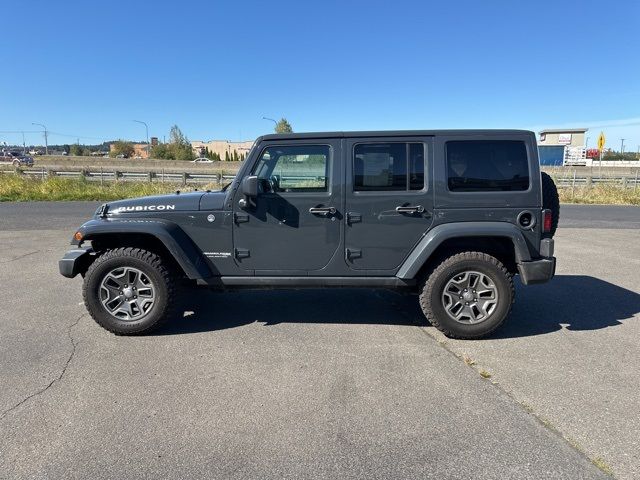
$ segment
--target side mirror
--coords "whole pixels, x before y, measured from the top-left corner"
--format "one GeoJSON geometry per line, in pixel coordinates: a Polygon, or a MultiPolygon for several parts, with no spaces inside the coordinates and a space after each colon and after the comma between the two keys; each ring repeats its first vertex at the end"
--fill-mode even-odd
{"type": "Polygon", "coordinates": [[[258,196],[258,177],[254,175],[245,177],[242,181],[241,188],[242,194],[249,198],[254,198],[258,196]]]}

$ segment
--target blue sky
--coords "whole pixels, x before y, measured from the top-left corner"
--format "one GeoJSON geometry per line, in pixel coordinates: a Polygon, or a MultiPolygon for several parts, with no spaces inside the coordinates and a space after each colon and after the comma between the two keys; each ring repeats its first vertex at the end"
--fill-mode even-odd
{"type": "MultiPolygon", "coordinates": [[[[609,146],[619,147],[621,136],[630,151],[640,146],[640,34],[640,2],[550,1],[464,0],[452,2],[364,1],[165,1],[53,2],[45,0],[11,0],[3,2],[4,31],[0,47],[4,75],[0,75],[0,141],[22,143],[22,135],[2,132],[36,129],[31,122],[44,123],[52,133],[50,143],[92,143],[115,138],[144,139],[144,127],[131,120],[147,121],[152,136],[167,135],[171,124],[178,124],[190,139],[252,139],[273,129],[261,116],[288,118],[296,131],[445,128],[542,128],[560,126],[591,126],[591,145],[602,128],[607,133],[609,146]]],[[[42,143],[41,134],[27,133],[27,144],[42,143]]]]}

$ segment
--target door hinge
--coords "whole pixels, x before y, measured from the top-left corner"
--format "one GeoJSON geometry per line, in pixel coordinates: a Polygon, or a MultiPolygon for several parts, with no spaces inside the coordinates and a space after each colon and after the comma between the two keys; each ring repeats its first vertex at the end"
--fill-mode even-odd
{"type": "Polygon", "coordinates": [[[362,257],[362,253],[361,249],[357,249],[347,248],[346,251],[346,255],[347,259],[351,261],[354,259],[360,258],[362,257]]]}
{"type": "Polygon", "coordinates": [[[360,213],[356,212],[348,212],[346,218],[347,216],[347,223],[350,225],[356,223],[358,223],[362,221],[362,216],[360,213]]]}
{"type": "Polygon", "coordinates": [[[248,222],[249,220],[249,215],[245,213],[242,213],[234,212],[233,217],[236,224],[248,222]]]}
{"type": "Polygon", "coordinates": [[[235,257],[238,259],[246,258],[250,257],[250,251],[247,249],[235,248],[235,257]]]}

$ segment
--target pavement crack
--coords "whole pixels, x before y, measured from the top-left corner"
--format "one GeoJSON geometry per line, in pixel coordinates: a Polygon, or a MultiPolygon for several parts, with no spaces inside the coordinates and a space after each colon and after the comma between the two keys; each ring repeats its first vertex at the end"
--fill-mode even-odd
{"type": "Polygon", "coordinates": [[[21,406],[31,399],[43,394],[54,385],[63,379],[70,364],[76,352],[77,342],[73,337],[71,331],[87,313],[84,313],[77,318],[73,323],[71,323],[67,329],[67,335],[69,338],[71,345],[71,351],[58,376],[53,379],[49,384],[35,392],[30,394],[17,403],[0,414],[0,420],[3,420],[7,415],[21,406]]]}
{"type": "Polygon", "coordinates": [[[1,261],[0,264],[3,264],[13,262],[34,254],[40,253],[40,250],[36,250],[36,251],[29,252],[10,259],[8,260],[1,261]]]}

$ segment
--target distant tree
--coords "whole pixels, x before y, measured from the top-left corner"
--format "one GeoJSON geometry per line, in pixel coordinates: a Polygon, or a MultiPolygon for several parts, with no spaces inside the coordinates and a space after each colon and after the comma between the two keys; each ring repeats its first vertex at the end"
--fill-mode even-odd
{"type": "Polygon", "coordinates": [[[225,155],[224,160],[226,162],[230,161],[229,151],[225,151],[225,155]]]}
{"type": "Polygon", "coordinates": [[[193,160],[195,157],[194,151],[187,137],[182,132],[178,126],[175,125],[171,127],[169,135],[169,143],[165,144],[159,144],[153,147],[151,154],[152,157],[161,159],[184,160],[193,160]]]}
{"type": "Polygon", "coordinates": [[[110,152],[110,157],[115,157],[119,155],[125,155],[125,157],[129,158],[133,155],[135,151],[132,142],[122,140],[118,140],[113,143],[110,152]]]}
{"type": "Polygon", "coordinates": [[[292,127],[285,117],[284,119],[284,117],[279,120],[275,126],[274,131],[275,129],[275,133],[293,133],[293,131],[292,127]]]}
{"type": "Polygon", "coordinates": [[[189,143],[188,140],[177,125],[173,125],[170,130],[169,137],[169,143],[174,144],[182,144],[189,143]]]}
{"type": "Polygon", "coordinates": [[[77,144],[72,144],[74,145],[70,145],[69,152],[70,155],[76,156],[80,156],[84,154],[84,148],[77,144]]]}

